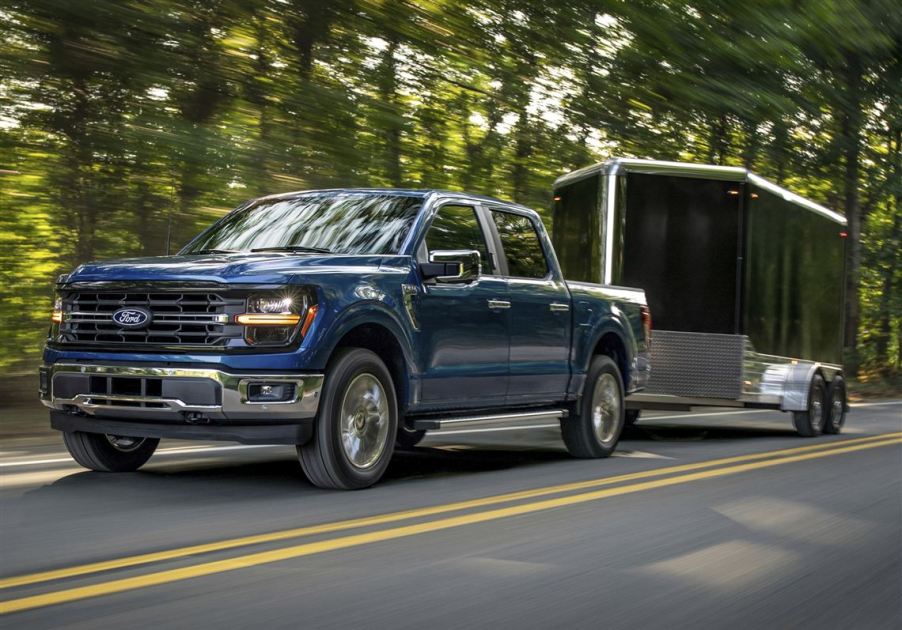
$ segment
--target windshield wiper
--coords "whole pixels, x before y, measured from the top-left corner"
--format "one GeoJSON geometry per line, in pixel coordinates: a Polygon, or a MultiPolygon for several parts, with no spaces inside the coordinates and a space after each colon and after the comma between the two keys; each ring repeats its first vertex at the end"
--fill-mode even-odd
{"type": "Polygon", "coordinates": [[[287,246],[279,246],[256,248],[249,250],[252,252],[284,251],[289,252],[301,252],[324,253],[333,253],[329,250],[324,248],[293,245],[289,245],[287,246]]]}
{"type": "Polygon", "coordinates": [[[225,254],[240,253],[240,250],[220,249],[201,249],[189,252],[184,255],[194,255],[217,254],[225,254]]]}

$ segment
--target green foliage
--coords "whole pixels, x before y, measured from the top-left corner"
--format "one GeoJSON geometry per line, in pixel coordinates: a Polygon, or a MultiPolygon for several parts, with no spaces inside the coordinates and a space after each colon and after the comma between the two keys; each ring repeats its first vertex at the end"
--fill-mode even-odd
{"type": "Polygon", "coordinates": [[[577,0],[571,3],[528,0],[156,0],[111,0],[73,3],[62,0],[9,0],[0,11],[0,360],[0,371],[30,370],[39,360],[55,276],[89,259],[166,253],[169,232],[175,249],[202,227],[248,197],[302,188],[363,185],[460,188],[510,198],[545,212],[552,180],[564,172],[615,155],[743,164],[818,201],[845,211],[850,219],[849,354],[852,367],[889,372],[902,369],[902,238],[900,188],[902,14],[893,0],[765,0],[748,4],[705,0],[577,0]]]}

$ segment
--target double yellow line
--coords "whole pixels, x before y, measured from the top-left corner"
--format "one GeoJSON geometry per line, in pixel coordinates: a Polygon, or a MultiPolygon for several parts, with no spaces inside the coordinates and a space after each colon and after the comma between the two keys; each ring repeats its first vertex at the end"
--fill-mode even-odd
{"type": "Polygon", "coordinates": [[[189,579],[310,555],[563,507],[643,491],[745,472],[753,470],[902,443],[902,432],[698,462],[579,482],[551,486],[440,505],[230,539],[7,578],[0,580],[0,589],[5,589],[186,557],[258,544],[386,524],[476,508],[487,507],[553,495],[561,496],[374,531],[342,536],[173,569],[113,580],[0,602],[0,614],[15,612],[189,579]],[[656,477],[662,478],[623,485],[616,485],[656,477]],[[599,490],[594,488],[616,486],[599,490]]]}

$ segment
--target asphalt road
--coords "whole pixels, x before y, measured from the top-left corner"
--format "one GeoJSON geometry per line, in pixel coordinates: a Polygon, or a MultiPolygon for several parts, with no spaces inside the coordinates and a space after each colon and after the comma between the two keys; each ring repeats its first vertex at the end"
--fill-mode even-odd
{"type": "Polygon", "coordinates": [[[854,407],[844,435],[807,440],[794,436],[789,416],[768,411],[647,417],[624,437],[617,457],[593,461],[569,460],[554,427],[431,436],[416,451],[397,455],[385,480],[372,489],[348,493],[317,490],[305,482],[291,448],[165,443],[141,473],[115,475],[84,472],[68,461],[58,440],[4,441],[0,450],[0,623],[3,628],[199,627],[254,628],[645,628],[732,627],[900,628],[902,622],[902,400],[854,407]]]}

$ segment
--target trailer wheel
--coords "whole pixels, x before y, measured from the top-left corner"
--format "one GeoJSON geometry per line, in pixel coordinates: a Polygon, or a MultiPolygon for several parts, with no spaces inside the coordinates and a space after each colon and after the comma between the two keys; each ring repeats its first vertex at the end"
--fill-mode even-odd
{"type": "Polygon", "coordinates": [[[625,426],[632,426],[636,423],[639,418],[640,414],[640,410],[636,409],[627,409],[625,413],[625,426]]]}
{"type": "Polygon", "coordinates": [[[819,374],[815,374],[811,382],[808,399],[808,406],[806,411],[793,411],[793,421],[798,434],[805,437],[814,437],[819,435],[824,431],[827,390],[823,377],[819,374]]]}
{"type": "Polygon", "coordinates": [[[826,419],[824,425],[824,434],[839,434],[842,430],[845,420],[847,409],[847,398],[845,382],[841,375],[837,375],[830,384],[827,391],[826,419]]]}
{"type": "Polygon", "coordinates": [[[574,406],[574,413],[561,421],[562,436],[570,455],[579,458],[600,458],[609,456],[615,449],[624,425],[625,411],[622,377],[616,363],[608,356],[595,356],[592,361],[588,371],[584,393],[580,400],[574,406]]]}

